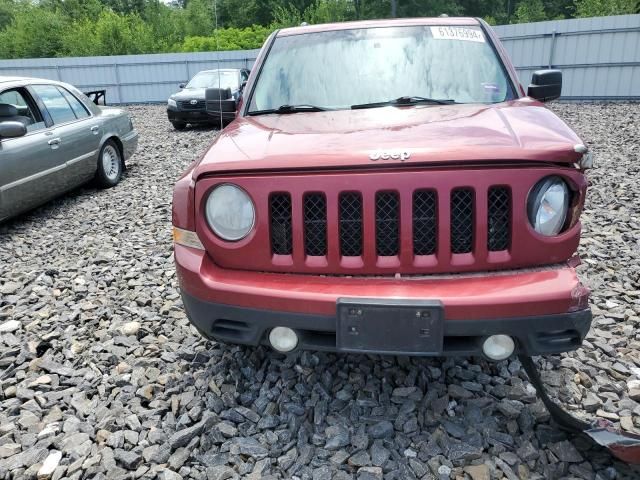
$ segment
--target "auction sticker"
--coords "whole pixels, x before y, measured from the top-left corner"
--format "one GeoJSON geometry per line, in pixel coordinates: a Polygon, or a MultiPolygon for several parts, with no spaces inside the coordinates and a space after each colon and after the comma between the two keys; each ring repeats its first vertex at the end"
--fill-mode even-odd
{"type": "Polygon", "coordinates": [[[485,39],[482,32],[479,30],[471,28],[450,26],[430,26],[433,38],[438,39],[458,40],[485,43],[485,39]]]}

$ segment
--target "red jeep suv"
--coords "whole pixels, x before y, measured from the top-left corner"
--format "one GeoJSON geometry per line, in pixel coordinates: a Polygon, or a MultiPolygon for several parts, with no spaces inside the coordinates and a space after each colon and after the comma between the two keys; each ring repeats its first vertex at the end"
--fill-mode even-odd
{"type": "Polygon", "coordinates": [[[581,226],[579,219],[586,193],[585,171],[592,159],[581,139],[541,102],[559,98],[562,80],[559,70],[536,71],[526,94],[497,36],[484,21],[472,18],[423,18],[305,26],[276,31],[267,39],[238,102],[223,91],[211,91],[212,111],[237,107],[238,118],[219,135],[201,159],[191,165],[175,186],[173,201],[175,258],[184,304],[190,320],[204,336],[228,343],[265,344],[285,353],[296,348],[410,355],[482,355],[498,361],[515,353],[529,355],[567,351],[579,347],[590,326],[589,290],[580,283],[575,271],[581,226]]]}

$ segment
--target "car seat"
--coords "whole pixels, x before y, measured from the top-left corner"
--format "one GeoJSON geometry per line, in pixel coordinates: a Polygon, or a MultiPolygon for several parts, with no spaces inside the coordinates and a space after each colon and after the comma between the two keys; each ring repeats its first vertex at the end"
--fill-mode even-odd
{"type": "Polygon", "coordinates": [[[9,121],[16,121],[22,123],[26,127],[34,123],[32,118],[26,116],[19,115],[18,109],[14,105],[8,104],[0,103],[0,122],[9,121]]]}

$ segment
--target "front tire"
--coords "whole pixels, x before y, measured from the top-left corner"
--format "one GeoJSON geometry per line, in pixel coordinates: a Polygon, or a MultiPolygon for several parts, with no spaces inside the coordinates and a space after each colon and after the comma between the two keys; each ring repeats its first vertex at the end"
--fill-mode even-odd
{"type": "Polygon", "coordinates": [[[96,183],[102,188],[110,188],[118,184],[121,179],[123,170],[123,162],[121,153],[116,143],[112,140],[108,140],[101,149],[98,161],[98,166],[96,174],[96,183]]]}
{"type": "Polygon", "coordinates": [[[181,131],[185,129],[186,127],[186,123],[184,122],[171,122],[173,126],[176,130],[181,131]]]}

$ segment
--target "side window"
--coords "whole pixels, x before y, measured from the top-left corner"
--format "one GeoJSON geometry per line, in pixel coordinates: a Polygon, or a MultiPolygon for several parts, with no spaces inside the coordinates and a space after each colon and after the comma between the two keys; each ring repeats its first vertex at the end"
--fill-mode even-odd
{"type": "Polygon", "coordinates": [[[55,124],[60,124],[76,120],[77,118],[72,108],[59,90],[54,85],[33,85],[32,88],[41,99],[55,124]]]}
{"type": "Polygon", "coordinates": [[[89,113],[82,103],[80,101],[64,88],[58,87],[58,89],[63,95],[71,107],[73,111],[78,119],[89,117],[89,113]]]}
{"type": "Polygon", "coordinates": [[[16,89],[7,90],[0,93],[0,121],[17,121],[22,123],[27,127],[27,132],[31,132],[43,129],[46,127],[39,110],[27,92],[22,88],[14,88],[16,89]]]}

